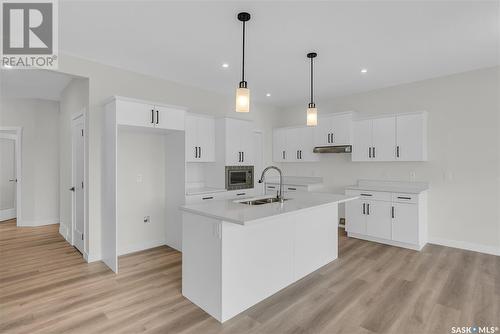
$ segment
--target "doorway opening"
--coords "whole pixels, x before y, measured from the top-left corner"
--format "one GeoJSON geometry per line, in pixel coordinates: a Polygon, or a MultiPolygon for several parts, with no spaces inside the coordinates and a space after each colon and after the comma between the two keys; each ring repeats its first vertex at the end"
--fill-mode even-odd
{"type": "Polygon", "coordinates": [[[1,93],[0,106],[2,113],[0,128],[0,221],[15,218],[17,228],[59,224],[59,233],[88,260],[89,254],[87,201],[87,163],[88,159],[87,130],[89,95],[89,79],[55,71],[35,69],[24,71],[12,69],[1,69],[1,93]]]}

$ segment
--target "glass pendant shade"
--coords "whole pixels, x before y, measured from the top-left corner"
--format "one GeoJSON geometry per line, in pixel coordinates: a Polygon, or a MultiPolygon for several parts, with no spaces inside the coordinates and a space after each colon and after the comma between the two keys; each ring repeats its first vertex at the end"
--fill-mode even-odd
{"type": "Polygon", "coordinates": [[[250,96],[250,90],[247,88],[243,88],[241,87],[236,89],[236,112],[249,112],[250,96]]]}
{"type": "Polygon", "coordinates": [[[315,107],[309,107],[307,110],[307,126],[317,126],[317,108],[315,107]]]}

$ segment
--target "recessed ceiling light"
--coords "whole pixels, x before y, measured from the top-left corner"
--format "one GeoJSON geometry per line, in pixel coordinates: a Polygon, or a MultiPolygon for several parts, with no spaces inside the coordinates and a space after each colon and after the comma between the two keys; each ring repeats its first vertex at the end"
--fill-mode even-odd
{"type": "Polygon", "coordinates": [[[224,68],[228,68],[229,66],[229,64],[225,63],[223,63],[222,66],[224,68]]]}
{"type": "Polygon", "coordinates": [[[368,70],[366,68],[362,68],[364,69],[361,69],[361,73],[364,73],[362,74],[367,73],[368,70]]]}
{"type": "Polygon", "coordinates": [[[269,97],[272,95],[270,93],[266,93],[266,96],[269,97]]]}

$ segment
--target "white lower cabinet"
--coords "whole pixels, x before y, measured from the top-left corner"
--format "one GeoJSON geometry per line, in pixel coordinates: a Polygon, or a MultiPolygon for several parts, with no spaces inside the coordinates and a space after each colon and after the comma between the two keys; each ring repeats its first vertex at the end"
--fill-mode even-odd
{"type": "Polygon", "coordinates": [[[426,220],[426,193],[422,192],[418,194],[406,194],[374,191],[354,190],[347,189],[345,195],[356,196],[360,196],[358,200],[350,201],[345,204],[346,228],[348,236],[419,250],[426,244],[427,237],[426,220]]]}
{"type": "Polygon", "coordinates": [[[393,209],[392,239],[396,241],[413,244],[418,244],[418,204],[397,203],[393,203],[393,209]]]}
{"type": "Polygon", "coordinates": [[[392,223],[391,218],[391,203],[382,201],[366,201],[366,233],[371,236],[379,238],[386,239],[390,240],[392,235],[391,228],[392,223]]]}

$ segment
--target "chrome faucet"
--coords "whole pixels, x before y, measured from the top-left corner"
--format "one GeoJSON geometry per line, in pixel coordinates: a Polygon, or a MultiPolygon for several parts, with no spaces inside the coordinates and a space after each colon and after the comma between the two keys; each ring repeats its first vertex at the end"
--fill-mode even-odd
{"type": "Polygon", "coordinates": [[[265,174],[268,170],[273,169],[275,169],[279,174],[279,182],[280,184],[279,193],[277,193],[277,197],[282,204],[284,201],[283,194],[282,196],[283,188],[283,181],[282,172],[278,167],[274,166],[268,166],[262,172],[260,180],[257,182],[262,183],[263,183],[265,178],[265,174]]]}

